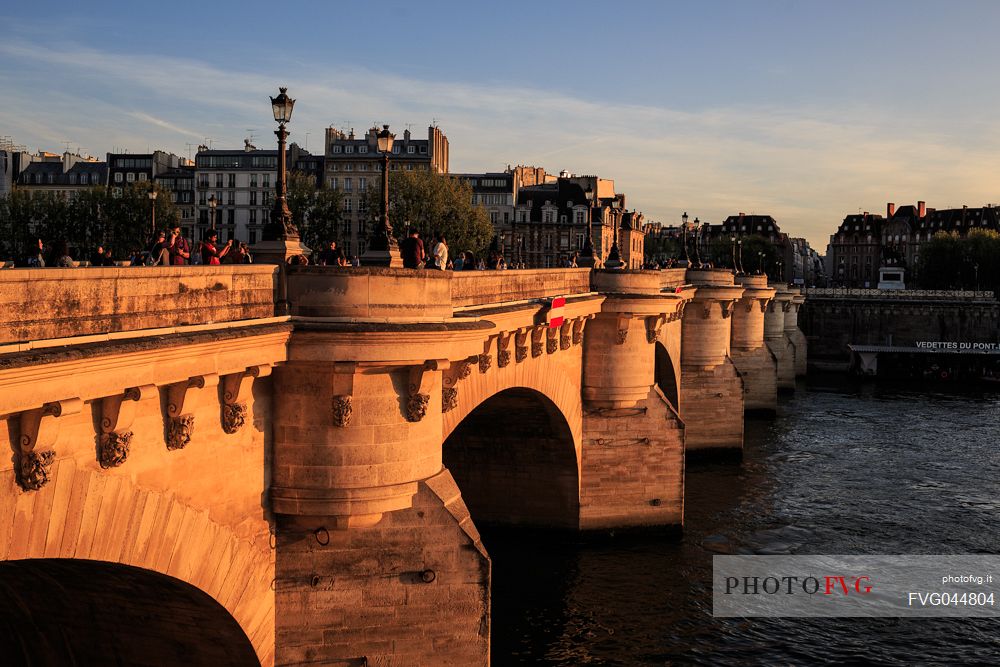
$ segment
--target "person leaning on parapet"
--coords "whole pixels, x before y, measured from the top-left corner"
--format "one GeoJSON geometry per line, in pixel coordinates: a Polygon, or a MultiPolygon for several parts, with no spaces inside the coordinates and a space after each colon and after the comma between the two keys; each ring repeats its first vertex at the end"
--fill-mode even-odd
{"type": "Polygon", "coordinates": [[[422,268],[425,257],[424,245],[416,228],[410,228],[408,235],[400,244],[400,253],[404,268],[409,268],[413,269],[422,268]]]}
{"type": "Polygon", "coordinates": [[[344,266],[346,263],[343,253],[337,246],[336,241],[330,241],[328,247],[323,250],[319,253],[317,264],[320,266],[344,266]]]}
{"type": "Polygon", "coordinates": [[[436,235],[436,240],[433,249],[434,268],[444,270],[447,266],[449,250],[443,232],[436,235]]]}
{"type": "Polygon", "coordinates": [[[33,239],[27,246],[22,256],[18,257],[14,265],[18,267],[39,268],[45,268],[44,249],[44,245],[41,239],[33,239]]]}
{"type": "Polygon", "coordinates": [[[65,240],[58,240],[53,245],[48,264],[52,266],[64,268],[70,268],[74,267],[74,262],[69,253],[68,246],[65,240]]]}
{"type": "Polygon", "coordinates": [[[189,263],[191,254],[190,247],[186,239],[184,238],[180,227],[177,226],[172,229],[168,248],[169,252],[171,265],[184,265],[189,263]]]}
{"type": "Polygon", "coordinates": [[[217,248],[218,233],[212,229],[207,235],[201,246],[202,264],[207,265],[221,265],[221,259],[225,257],[232,248],[232,238],[220,249],[217,248]]]}
{"type": "Polygon", "coordinates": [[[159,231],[156,236],[154,242],[150,248],[150,265],[155,266],[164,266],[169,265],[171,260],[170,255],[169,243],[166,240],[166,233],[163,231],[159,231]]]}

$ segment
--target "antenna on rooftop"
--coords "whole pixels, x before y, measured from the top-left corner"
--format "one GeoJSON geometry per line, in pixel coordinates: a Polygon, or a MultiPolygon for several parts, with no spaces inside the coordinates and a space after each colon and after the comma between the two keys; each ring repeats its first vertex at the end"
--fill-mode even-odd
{"type": "Polygon", "coordinates": [[[408,131],[412,131],[412,127],[414,125],[411,123],[406,123],[405,126],[408,131]]]}
{"type": "Polygon", "coordinates": [[[437,126],[438,128],[438,121],[436,117],[434,118],[432,118],[432,126],[436,128],[437,126]]]}
{"type": "Polygon", "coordinates": [[[195,145],[189,142],[186,142],[185,144],[188,150],[188,159],[190,162],[191,158],[191,154],[192,148],[195,145]]]}
{"type": "Polygon", "coordinates": [[[62,142],[60,142],[64,144],[65,148],[65,152],[69,153],[70,149],[70,145],[72,144],[72,141],[67,140],[62,142]]]}

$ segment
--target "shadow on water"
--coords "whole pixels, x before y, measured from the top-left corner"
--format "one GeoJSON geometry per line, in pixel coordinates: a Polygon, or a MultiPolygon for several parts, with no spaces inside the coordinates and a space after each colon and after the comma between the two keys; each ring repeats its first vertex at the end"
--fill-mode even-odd
{"type": "Polygon", "coordinates": [[[890,665],[1000,662],[1000,635],[991,619],[716,619],[711,616],[711,558],[713,554],[997,553],[1000,549],[1000,448],[1000,397],[995,393],[849,381],[837,376],[815,378],[784,399],[774,420],[747,420],[743,463],[700,463],[687,467],[686,525],[682,536],[660,532],[626,532],[596,539],[561,533],[483,529],[483,538],[494,562],[492,664],[611,665],[713,664],[718,665],[834,663],[890,665]]]}

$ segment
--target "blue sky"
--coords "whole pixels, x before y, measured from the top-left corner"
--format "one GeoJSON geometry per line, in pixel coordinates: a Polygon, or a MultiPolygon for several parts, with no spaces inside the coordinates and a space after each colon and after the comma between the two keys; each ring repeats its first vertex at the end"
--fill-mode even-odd
{"type": "Polygon", "coordinates": [[[65,141],[97,156],[116,148],[138,152],[160,147],[186,157],[189,147],[210,138],[214,147],[238,147],[251,129],[260,147],[273,140],[268,95],[284,84],[297,99],[291,138],[320,152],[325,126],[365,128],[375,121],[421,133],[435,119],[450,139],[452,171],[496,170],[518,163],[613,178],[631,206],[658,220],[675,223],[684,210],[714,223],[740,211],[773,214],[786,232],[807,237],[820,252],[843,215],[863,209],[883,213],[887,200],[903,204],[923,199],[936,208],[1000,202],[1000,123],[995,68],[1000,59],[1000,2],[788,2],[446,2],[373,3],[289,2],[60,3],[37,0],[0,7],[0,132],[33,149],[62,150],[65,141]],[[273,47],[279,29],[286,42],[273,47]]]}

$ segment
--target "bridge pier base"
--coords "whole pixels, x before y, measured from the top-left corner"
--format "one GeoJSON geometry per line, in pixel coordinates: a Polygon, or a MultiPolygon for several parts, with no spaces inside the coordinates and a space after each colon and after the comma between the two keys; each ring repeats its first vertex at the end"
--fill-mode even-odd
{"type": "Polygon", "coordinates": [[[411,508],[385,514],[373,527],[332,530],[331,517],[281,517],[278,526],[275,581],[276,665],[311,663],[355,665],[406,665],[429,664],[481,665],[489,663],[490,587],[491,564],[455,482],[447,469],[420,483],[411,508]]]}
{"type": "Polygon", "coordinates": [[[735,278],[745,289],[743,296],[736,304],[732,317],[732,345],[731,358],[743,380],[744,388],[744,412],[755,412],[774,413],[777,408],[777,360],[764,343],[764,321],[766,306],[776,292],[768,287],[766,275],[742,275],[735,278]]]}
{"type": "Polygon", "coordinates": [[[684,426],[658,387],[652,387],[646,399],[629,408],[590,408],[584,412],[580,488],[580,528],[585,530],[658,525],[681,525],[683,521],[684,465],[684,426]]]}
{"type": "Polygon", "coordinates": [[[795,346],[785,331],[785,318],[786,312],[792,305],[793,293],[788,287],[780,284],[773,286],[776,292],[774,298],[767,306],[764,322],[764,335],[767,346],[775,357],[777,364],[777,384],[778,390],[795,390],[795,346]]]}
{"type": "Polygon", "coordinates": [[[693,300],[686,309],[682,337],[680,411],[686,425],[686,451],[709,450],[743,450],[744,385],[731,358],[732,314],[745,289],[734,284],[734,276],[729,270],[689,270],[688,277],[697,288],[693,300]]]}
{"type": "Polygon", "coordinates": [[[733,364],[742,378],[744,386],[744,412],[749,413],[774,413],[777,408],[777,360],[774,355],[766,345],[751,350],[734,350],[732,357],[733,364]]]}

